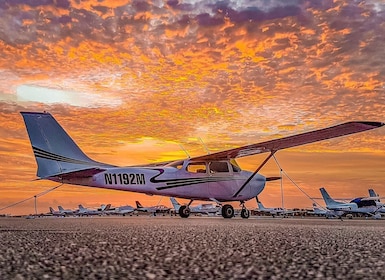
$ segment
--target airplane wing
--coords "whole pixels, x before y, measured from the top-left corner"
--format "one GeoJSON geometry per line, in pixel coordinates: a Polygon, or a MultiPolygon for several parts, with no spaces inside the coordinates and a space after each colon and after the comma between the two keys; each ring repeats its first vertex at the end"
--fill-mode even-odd
{"type": "Polygon", "coordinates": [[[271,152],[302,145],[338,137],[356,133],[380,127],[385,125],[385,123],[377,122],[358,121],[354,122],[349,122],[326,128],[285,137],[264,142],[249,145],[205,155],[192,158],[192,160],[223,160],[248,156],[267,152],[271,152]]]}

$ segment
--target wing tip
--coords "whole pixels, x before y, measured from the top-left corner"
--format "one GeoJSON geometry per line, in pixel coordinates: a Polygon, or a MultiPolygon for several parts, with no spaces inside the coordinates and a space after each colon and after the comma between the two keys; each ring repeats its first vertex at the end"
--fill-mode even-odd
{"type": "Polygon", "coordinates": [[[380,127],[381,127],[385,125],[385,123],[381,122],[369,121],[361,121],[360,123],[370,126],[375,127],[373,128],[380,127]]]}

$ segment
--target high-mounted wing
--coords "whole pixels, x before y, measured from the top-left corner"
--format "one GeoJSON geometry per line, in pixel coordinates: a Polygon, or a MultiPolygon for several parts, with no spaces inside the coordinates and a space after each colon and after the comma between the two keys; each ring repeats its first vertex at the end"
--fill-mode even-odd
{"type": "Polygon", "coordinates": [[[384,125],[384,123],[380,122],[356,121],[354,122],[349,122],[326,128],[281,138],[255,144],[253,144],[206,155],[195,157],[191,159],[196,160],[223,160],[248,156],[269,152],[274,152],[279,150],[293,147],[329,139],[360,132],[380,127],[384,125]]]}

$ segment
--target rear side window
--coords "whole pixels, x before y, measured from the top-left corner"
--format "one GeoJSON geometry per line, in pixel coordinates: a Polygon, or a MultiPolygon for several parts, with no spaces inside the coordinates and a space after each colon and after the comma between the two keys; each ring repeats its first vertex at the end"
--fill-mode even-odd
{"type": "Polygon", "coordinates": [[[209,163],[210,173],[228,173],[229,171],[228,165],[227,162],[211,162],[209,163]]]}

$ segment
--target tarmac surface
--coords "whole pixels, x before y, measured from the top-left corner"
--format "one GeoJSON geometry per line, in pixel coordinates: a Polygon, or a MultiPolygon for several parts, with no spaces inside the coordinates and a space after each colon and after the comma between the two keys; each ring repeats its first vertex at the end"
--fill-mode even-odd
{"type": "Polygon", "coordinates": [[[52,218],[25,219],[21,218],[0,218],[0,279],[364,279],[385,279],[385,220],[337,220],[292,218],[280,219],[251,217],[248,221],[240,218],[226,219],[219,217],[191,217],[187,219],[176,217],[134,217],[52,218]]]}

